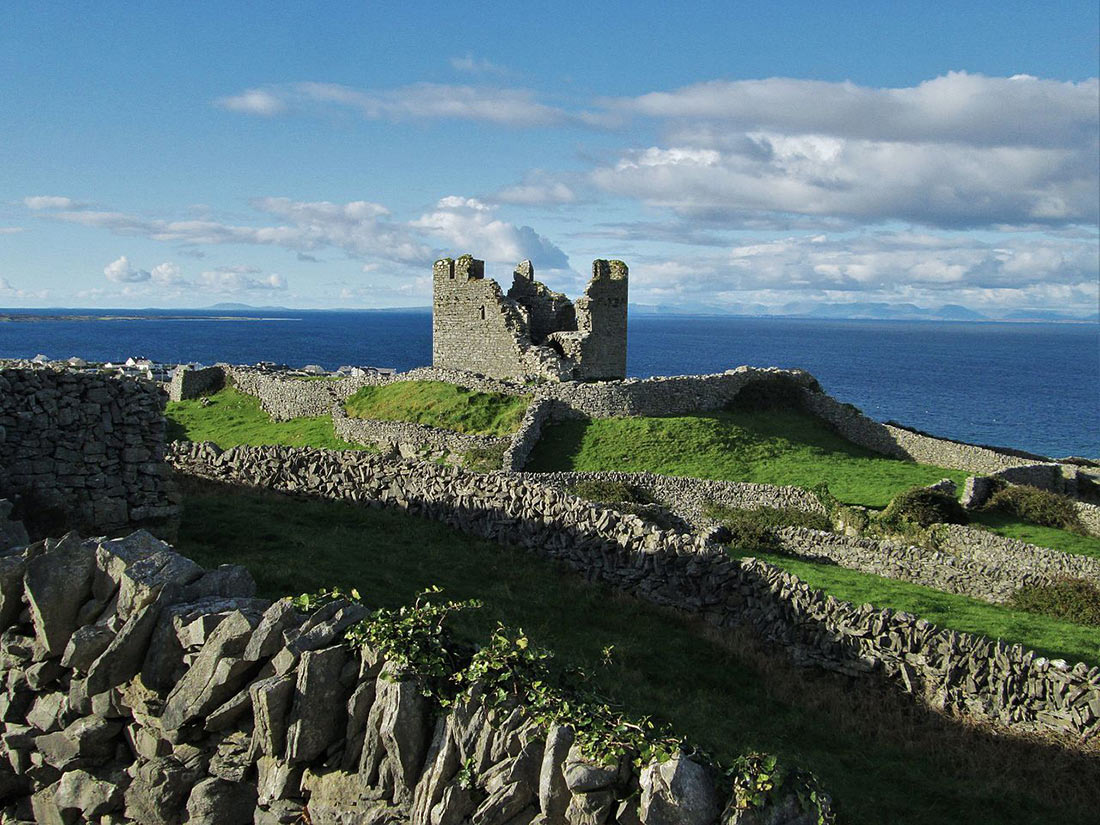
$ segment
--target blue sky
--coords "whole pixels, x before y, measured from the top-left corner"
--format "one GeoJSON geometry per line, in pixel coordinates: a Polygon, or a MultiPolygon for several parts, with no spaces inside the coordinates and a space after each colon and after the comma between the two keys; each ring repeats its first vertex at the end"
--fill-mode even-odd
{"type": "Polygon", "coordinates": [[[1095,3],[699,3],[680,8],[654,3],[453,4],[399,3],[10,3],[0,13],[0,306],[201,307],[223,301],[307,307],[425,306],[430,300],[430,263],[436,256],[468,252],[487,260],[487,273],[507,282],[514,263],[530,257],[546,283],[576,295],[594,257],[620,257],[630,265],[633,303],[732,312],[803,312],[825,303],[960,304],[994,317],[1035,309],[1094,314],[1098,300],[1098,13],[1095,3]]]}

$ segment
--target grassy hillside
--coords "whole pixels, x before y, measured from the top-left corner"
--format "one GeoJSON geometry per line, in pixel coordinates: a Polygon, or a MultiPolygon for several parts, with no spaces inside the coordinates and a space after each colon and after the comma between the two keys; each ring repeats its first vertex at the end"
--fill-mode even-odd
{"type": "Polygon", "coordinates": [[[330,449],[371,449],[343,441],[335,436],[331,417],[301,418],[285,422],[274,422],[262,408],[257,398],[228,387],[206,398],[168,403],[165,414],[168,421],[168,440],[211,441],[224,449],[241,445],[258,446],[262,445],[307,446],[330,449]]]}
{"type": "Polygon", "coordinates": [[[844,440],[811,414],[787,410],[727,411],[678,417],[624,418],[563,422],[547,427],[526,468],[534,471],[567,470],[585,471],[614,470],[628,472],[646,471],[669,475],[810,487],[824,482],[841,502],[883,508],[898,491],[952,477],[959,485],[967,478],[965,472],[887,458],[844,440]]]}
{"type": "Polygon", "coordinates": [[[426,585],[442,585],[446,599],[482,598],[485,608],[458,616],[457,629],[465,639],[483,638],[498,620],[525,628],[533,642],[558,651],[558,664],[584,666],[598,689],[618,699],[631,713],[656,715],[724,760],[751,750],[770,752],[815,771],[839,801],[843,823],[1090,822],[1100,773],[1098,760],[1042,743],[986,734],[972,726],[949,721],[890,689],[815,670],[789,667],[781,655],[760,647],[748,637],[716,633],[699,622],[620,595],[526,552],[510,550],[454,532],[443,525],[392,511],[188,482],[179,548],[204,565],[241,562],[252,570],[264,595],[272,597],[330,586],[357,587],[368,604],[391,607],[410,602],[426,585]],[[612,646],[610,665],[599,664],[608,645],[612,646]]]}
{"type": "Polygon", "coordinates": [[[348,399],[345,406],[349,416],[368,419],[406,421],[471,434],[494,436],[507,436],[518,429],[530,399],[502,394],[477,392],[443,382],[429,381],[400,381],[376,387],[364,387],[348,399]]]}

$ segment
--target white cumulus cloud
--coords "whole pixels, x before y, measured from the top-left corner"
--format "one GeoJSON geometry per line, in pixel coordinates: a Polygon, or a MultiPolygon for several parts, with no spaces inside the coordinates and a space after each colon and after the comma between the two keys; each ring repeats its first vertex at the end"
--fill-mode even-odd
{"type": "Polygon", "coordinates": [[[151,278],[150,272],[133,267],[126,256],[122,256],[105,266],[103,271],[108,280],[118,283],[135,283],[147,281],[151,278]]]}
{"type": "Polygon", "coordinates": [[[494,208],[477,199],[458,196],[448,196],[439,200],[434,210],[413,221],[411,225],[441,239],[447,248],[454,251],[468,251],[485,260],[514,263],[529,258],[537,266],[549,269],[568,269],[568,258],[560,248],[528,226],[520,226],[494,217],[494,208]]]}

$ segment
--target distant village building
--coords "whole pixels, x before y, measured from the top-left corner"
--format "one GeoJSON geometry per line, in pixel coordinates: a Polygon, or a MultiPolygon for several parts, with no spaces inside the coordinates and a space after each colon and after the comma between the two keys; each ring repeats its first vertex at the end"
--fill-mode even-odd
{"type": "Polygon", "coordinates": [[[433,266],[433,363],[436,367],[466,370],[497,378],[576,380],[622,379],[626,372],[628,267],[618,260],[595,260],[585,294],[575,302],[535,280],[531,261],[522,261],[515,269],[511,288],[505,296],[496,280],[484,278],[484,262],[467,254],[457,259],[444,258],[433,266]]]}

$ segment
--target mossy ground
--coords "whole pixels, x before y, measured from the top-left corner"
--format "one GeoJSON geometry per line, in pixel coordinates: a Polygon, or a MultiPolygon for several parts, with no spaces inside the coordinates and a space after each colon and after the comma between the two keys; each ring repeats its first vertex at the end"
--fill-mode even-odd
{"type": "Polygon", "coordinates": [[[769,752],[816,772],[839,802],[843,823],[975,823],[1094,822],[1095,787],[1100,786],[1100,760],[1052,745],[989,733],[947,719],[874,682],[788,666],[780,652],[766,650],[747,636],[716,632],[692,619],[617,594],[543,559],[456,533],[443,525],[392,511],[188,481],[179,549],[206,566],[234,562],[249,566],[267,597],[334,586],[357,587],[369,605],[395,607],[411,601],[426,585],[439,584],[446,598],[484,600],[484,609],[460,614],[455,629],[468,640],[483,639],[498,620],[525,629],[533,642],[556,650],[560,664],[586,667],[598,689],[623,703],[629,713],[656,715],[724,760],[752,750],[769,752]],[[610,666],[599,665],[606,645],[614,645],[610,666]]]}
{"type": "Polygon", "coordinates": [[[256,446],[264,445],[307,446],[330,449],[372,449],[343,441],[335,436],[331,417],[302,418],[276,423],[261,407],[258,398],[227,387],[205,398],[168,403],[165,414],[168,421],[168,440],[210,441],[225,449],[239,445],[256,446]]]}
{"type": "Polygon", "coordinates": [[[563,422],[548,426],[525,468],[534,471],[570,470],[577,471],[612,470],[808,487],[826,483],[831,493],[844,503],[883,508],[897,492],[951,478],[961,485],[967,476],[965,472],[886,458],[853,444],[833,432],[822,420],[801,411],[771,409],[752,411],[726,411],[688,416],[623,418],[563,422]]]}
{"type": "Polygon", "coordinates": [[[505,436],[517,431],[530,400],[526,397],[474,391],[448,383],[433,381],[399,381],[375,387],[364,387],[349,398],[344,406],[350,416],[367,419],[405,421],[477,435],[505,436]]]}

